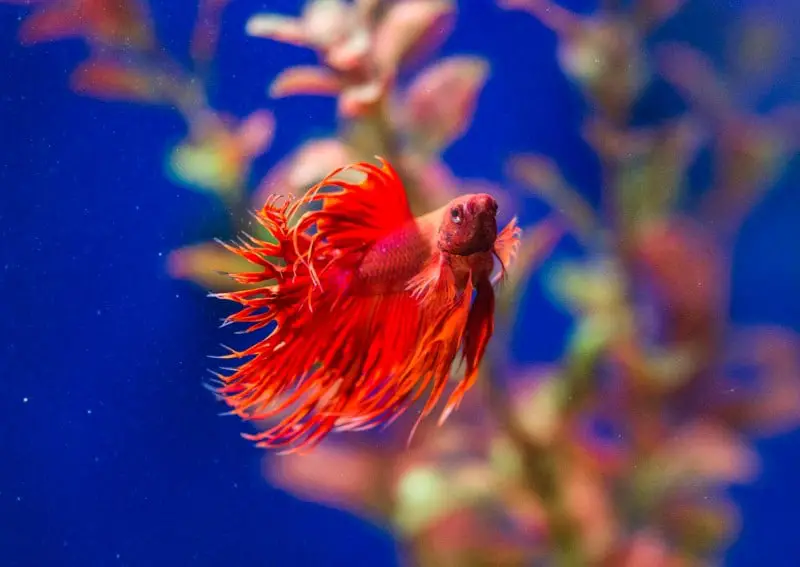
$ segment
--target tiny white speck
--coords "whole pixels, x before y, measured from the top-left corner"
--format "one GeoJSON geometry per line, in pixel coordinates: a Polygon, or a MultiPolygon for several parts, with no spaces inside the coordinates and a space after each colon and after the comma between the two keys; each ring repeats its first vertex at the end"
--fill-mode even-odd
{"type": "Polygon", "coordinates": [[[91,409],[87,409],[87,414],[90,415],[92,414],[92,410],[91,409]]]}
{"type": "Polygon", "coordinates": [[[21,496],[17,496],[16,499],[19,503],[22,499],[22,497],[21,496]]]}
{"type": "Polygon", "coordinates": [[[28,397],[24,397],[22,401],[24,402],[22,403],[28,403],[29,399],[28,397]]]}
{"type": "Polygon", "coordinates": [[[120,555],[118,552],[116,555],[116,559],[120,559],[120,555]]]}
{"type": "Polygon", "coordinates": [[[163,252],[158,252],[158,256],[161,257],[163,256],[163,252]]]}

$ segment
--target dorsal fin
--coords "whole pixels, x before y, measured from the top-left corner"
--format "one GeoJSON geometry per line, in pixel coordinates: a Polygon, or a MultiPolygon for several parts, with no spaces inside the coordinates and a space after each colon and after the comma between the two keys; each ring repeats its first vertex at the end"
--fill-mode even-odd
{"type": "MultiPolygon", "coordinates": [[[[364,161],[335,170],[308,192],[298,205],[322,200],[322,210],[307,213],[300,224],[307,226],[315,224],[320,236],[328,240],[332,238],[341,240],[342,247],[346,248],[350,237],[357,236],[360,240],[373,242],[413,220],[405,189],[395,169],[383,158],[376,156],[380,163],[380,167],[364,161]],[[341,174],[350,171],[360,172],[366,177],[360,181],[346,181],[341,179],[341,174]],[[321,192],[325,187],[336,187],[335,191],[321,192]]],[[[304,226],[298,226],[299,231],[303,230],[304,226]]]]}

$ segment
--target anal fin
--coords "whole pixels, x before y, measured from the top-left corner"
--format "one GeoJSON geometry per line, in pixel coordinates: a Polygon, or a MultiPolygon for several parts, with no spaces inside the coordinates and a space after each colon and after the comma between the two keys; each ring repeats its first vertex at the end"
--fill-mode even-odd
{"type": "Polygon", "coordinates": [[[451,394],[439,421],[440,425],[459,404],[464,395],[474,384],[478,376],[479,366],[494,330],[495,295],[492,283],[488,278],[477,282],[476,289],[476,295],[468,315],[465,328],[462,349],[466,367],[464,377],[451,394]]]}

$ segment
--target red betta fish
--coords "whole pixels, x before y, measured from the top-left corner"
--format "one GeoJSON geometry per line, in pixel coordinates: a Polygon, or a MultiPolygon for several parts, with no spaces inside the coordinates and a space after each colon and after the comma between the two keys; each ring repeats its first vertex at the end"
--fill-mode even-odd
{"type": "Polygon", "coordinates": [[[278,424],[255,435],[244,435],[260,447],[285,448],[288,452],[311,447],[333,430],[371,429],[395,420],[431,386],[432,390],[419,419],[430,413],[444,392],[455,357],[462,351],[466,373],[449,398],[439,423],[443,422],[473,383],[493,330],[494,289],[516,252],[520,234],[515,218],[498,234],[496,201],[488,194],[463,195],[438,210],[416,218],[412,215],[402,183],[391,165],[379,158],[381,167],[361,162],[335,170],[299,199],[271,196],[256,217],[274,238],[268,242],[251,237],[227,248],[257,266],[259,271],[230,275],[237,281],[259,287],[215,295],[239,303],[242,308],[224,323],[246,323],[249,331],[271,326],[267,336],[249,348],[222,356],[242,362],[227,375],[217,374],[216,392],[232,409],[232,413],[246,420],[264,420],[282,415],[278,424]],[[348,169],[366,177],[359,184],[334,179],[348,169]],[[493,276],[495,258],[499,260],[500,271],[493,276]]]}

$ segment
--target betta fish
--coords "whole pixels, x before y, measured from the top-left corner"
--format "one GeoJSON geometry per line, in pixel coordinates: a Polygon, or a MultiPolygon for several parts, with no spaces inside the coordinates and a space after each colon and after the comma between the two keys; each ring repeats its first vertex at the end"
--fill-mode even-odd
{"type": "Polygon", "coordinates": [[[281,448],[289,452],[312,447],[333,431],[370,429],[391,423],[431,389],[417,423],[432,411],[443,394],[459,351],[465,368],[463,377],[450,395],[439,421],[443,423],[475,381],[494,326],[495,288],[517,251],[520,234],[515,218],[498,233],[496,200],[487,194],[464,195],[428,214],[414,218],[398,173],[381,157],[379,166],[361,162],[335,170],[300,198],[271,195],[255,216],[272,237],[267,241],[248,236],[224,247],[255,265],[253,271],[230,275],[248,288],[214,296],[239,303],[240,309],[223,322],[248,324],[245,333],[268,327],[266,337],[241,351],[232,350],[222,357],[239,362],[227,375],[216,373],[215,393],[231,407],[230,413],[250,421],[277,420],[277,424],[255,435],[243,435],[263,448],[281,448]],[[360,182],[348,182],[336,177],[348,170],[364,177],[360,182]]]}

